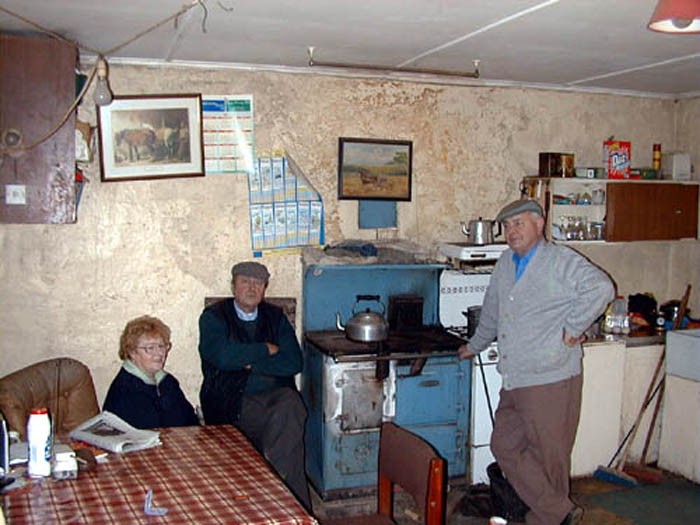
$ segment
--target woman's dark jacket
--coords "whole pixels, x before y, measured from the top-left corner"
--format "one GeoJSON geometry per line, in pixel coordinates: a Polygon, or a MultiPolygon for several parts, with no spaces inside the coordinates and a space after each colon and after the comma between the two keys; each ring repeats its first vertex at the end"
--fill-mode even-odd
{"type": "Polygon", "coordinates": [[[190,426],[199,424],[194,410],[182,391],[176,378],[170,374],[166,375],[158,385],[148,384],[141,379],[122,368],[113,381],[108,391],[104,404],[103,409],[115,414],[136,428],[145,429],[161,427],[190,426]]]}

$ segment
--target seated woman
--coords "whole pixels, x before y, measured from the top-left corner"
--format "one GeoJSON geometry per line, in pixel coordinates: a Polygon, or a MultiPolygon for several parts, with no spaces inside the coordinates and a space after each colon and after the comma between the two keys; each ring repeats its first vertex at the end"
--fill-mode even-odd
{"type": "Polygon", "coordinates": [[[150,428],[197,425],[198,421],[194,410],[182,391],[176,378],[163,370],[168,353],[171,347],[169,327],[155,317],[143,316],[128,322],[120,338],[119,356],[123,361],[122,367],[110,386],[102,409],[112,412],[136,428],[146,429],[150,428]]]}

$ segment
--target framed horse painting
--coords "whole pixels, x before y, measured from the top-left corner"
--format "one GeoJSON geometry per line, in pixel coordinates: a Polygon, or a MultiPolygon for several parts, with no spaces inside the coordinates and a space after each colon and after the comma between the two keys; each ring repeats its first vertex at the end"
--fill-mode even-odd
{"type": "Polygon", "coordinates": [[[339,142],[338,183],[338,199],[374,200],[411,201],[412,152],[412,142],[403,140],[383,140],[340,137],[339,142]]]}
{"type": "Polygon", "coordinates": [[[104,182],[161,178],[204,176],[204,160],[202,134],[202,107],[200,94],[175,94],[152,96],[115,96],[111,104],[98,108],[98,128],[100,144],[101,178],[104,182]]]}

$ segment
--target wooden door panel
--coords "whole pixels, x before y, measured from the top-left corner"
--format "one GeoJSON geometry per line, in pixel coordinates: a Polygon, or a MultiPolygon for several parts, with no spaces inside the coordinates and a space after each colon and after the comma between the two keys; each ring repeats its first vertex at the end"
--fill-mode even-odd
{"type": "MultiPolygon", "coordinates": [[[[23,145],[32,144],[58,124],[75,99],[75,68],[77,52],[75,47],[55,39],[41,36],[34,37],[2,33],[0,37],[0,123],[3,129],[16,128],[23,136],[23,145]]],[[[0,188],[3,195],[9,185],[25,186],[26,204],[6,204],[4,197],[0,202],[0,223],[74,223],[76,219],[74,179],[75,175],[75,112],[72,112],[62,127],[50,138],[34,147],[6,157],[0,165],[0,188]]]]}
{"type": "Polygon", "coordinates": [[[698,185],[646,183],[611,183],[607,185],[607,210],[606,241],[663,240],[697,237],[698,209],[698,185]]]}

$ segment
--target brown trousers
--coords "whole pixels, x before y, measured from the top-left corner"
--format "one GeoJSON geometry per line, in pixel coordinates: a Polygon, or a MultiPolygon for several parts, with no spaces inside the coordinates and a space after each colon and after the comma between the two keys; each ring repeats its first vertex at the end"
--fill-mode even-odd
{"type": "Polygon", "coordinates": [[[569,498],[570,486],[570,458],[579,418],[581,398],[582,376],[578,375],[563,381],[544,385],[500,391],[500,400],[495,417],[495,424],[491,440],[491,450],[505,475],[520,497],[531,508],[526,517],[527,524],[555,525],[560,523],[574,506],[569,498]]]}

